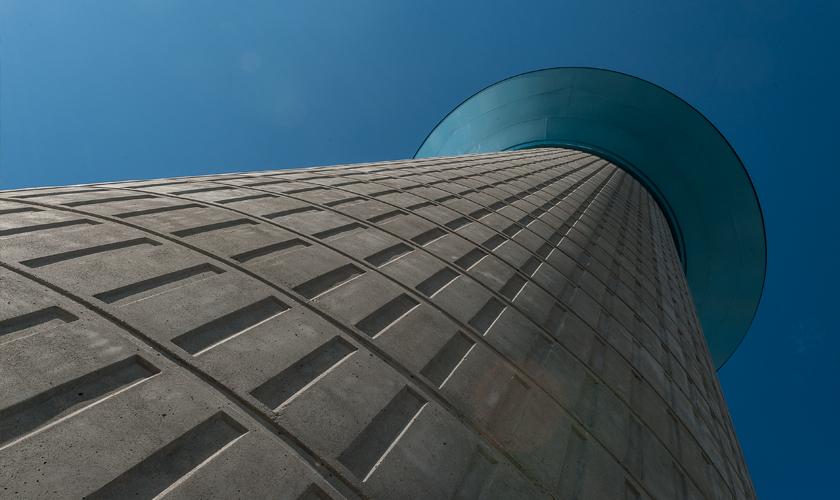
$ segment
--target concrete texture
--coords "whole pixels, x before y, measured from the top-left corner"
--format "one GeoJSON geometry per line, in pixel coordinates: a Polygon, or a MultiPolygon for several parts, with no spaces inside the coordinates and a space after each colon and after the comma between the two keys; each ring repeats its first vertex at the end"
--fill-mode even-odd
{"type": "Polygon", "coordinates": [[[604,499],[755,498],[664,216],[646,191],[627,174],[595,156],[560,148],[450,158],[0,192],[0,497],[181,498],[561,498],[604,499]]]}

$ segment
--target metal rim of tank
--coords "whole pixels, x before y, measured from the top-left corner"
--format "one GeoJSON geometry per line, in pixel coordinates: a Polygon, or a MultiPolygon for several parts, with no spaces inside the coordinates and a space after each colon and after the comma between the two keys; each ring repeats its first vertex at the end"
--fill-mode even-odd
{"type": "Polygon", "coordinates": [[[593,153],[621,167],[641,182],[656,199],[668,219],[715,367],[720,368],[736,350],[748,331],[760,303],[766,272],[767,255],[764,219],[758,196],[745,166],[726,138],[703,114],[675,94],[646,80],[616,71],[583,67],[561,67],[536,70],[511,77],[490,85],[462,102],[439,122],[419,147],[415,158],[458,155],[542,147],[564,147],[593,153]]]}

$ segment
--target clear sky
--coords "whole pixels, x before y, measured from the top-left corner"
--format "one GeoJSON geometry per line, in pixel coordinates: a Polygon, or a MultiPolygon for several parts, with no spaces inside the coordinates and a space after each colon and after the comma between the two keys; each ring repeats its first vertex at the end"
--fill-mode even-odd
{"type": "Polygon", "coordinates": [[[837,498],[837,473],[840,469],[840,345],[837,292],[840,233],[837,217],[840,179],[837,157],[840,74],[840,2],[755,0],[645,2],[479,1],[298,1],[203,2],[168,0],[75,1],[0,0],[0,189],[393,159],[410,158],[431,128],[461,100],[497,80],[525,71],[554,66],[597,66],[626,72],[652,81],[676,93],[703,112],[733,144],[753,177],[766,216],[769,270],[763,300],[747,340],[719,373],[759,496],[764,499],[837,498]]]}

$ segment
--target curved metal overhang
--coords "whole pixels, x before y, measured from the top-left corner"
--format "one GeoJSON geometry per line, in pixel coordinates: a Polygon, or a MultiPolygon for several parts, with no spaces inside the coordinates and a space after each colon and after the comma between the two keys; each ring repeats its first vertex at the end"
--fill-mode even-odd
{"type": "Polygon", "coordinates": [[[457,155],[537,147],[565,147],[590,152],[608,160],[631,173],[654,195],[668,218],[713,360],[718,369],[731,356],[749,329],[762,294],[766,265],[766,244],[763,217],[756,192],[745,167],[727,140],[701,113],[671,92],[644,80],[618,72],[591,68],[552,68],[517,75],[487,87],[460,104],[435,127],[417,151],[415,158],[457,155]]]}

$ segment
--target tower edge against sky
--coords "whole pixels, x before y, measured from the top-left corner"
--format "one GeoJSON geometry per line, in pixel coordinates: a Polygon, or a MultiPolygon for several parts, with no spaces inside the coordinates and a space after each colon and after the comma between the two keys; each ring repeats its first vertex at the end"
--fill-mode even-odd
{"type": "Polygon", "coordinates": [[[668,218],[713,360],[719,369],[734,352],[748,331],[760,302],[766,269],[766,243],[763,216],[758,197],[748,173],[734,149],[716,127],[697,110],[676,95],[648,81],[619,72],[595,68],[571,67],[543,69],[518,75],[496,83],[469,97],[442,119],[418,149],[415,158],[449,156],[536,147],[560,146],[595,153],[628,171],[650,191],[668,218]]]}

